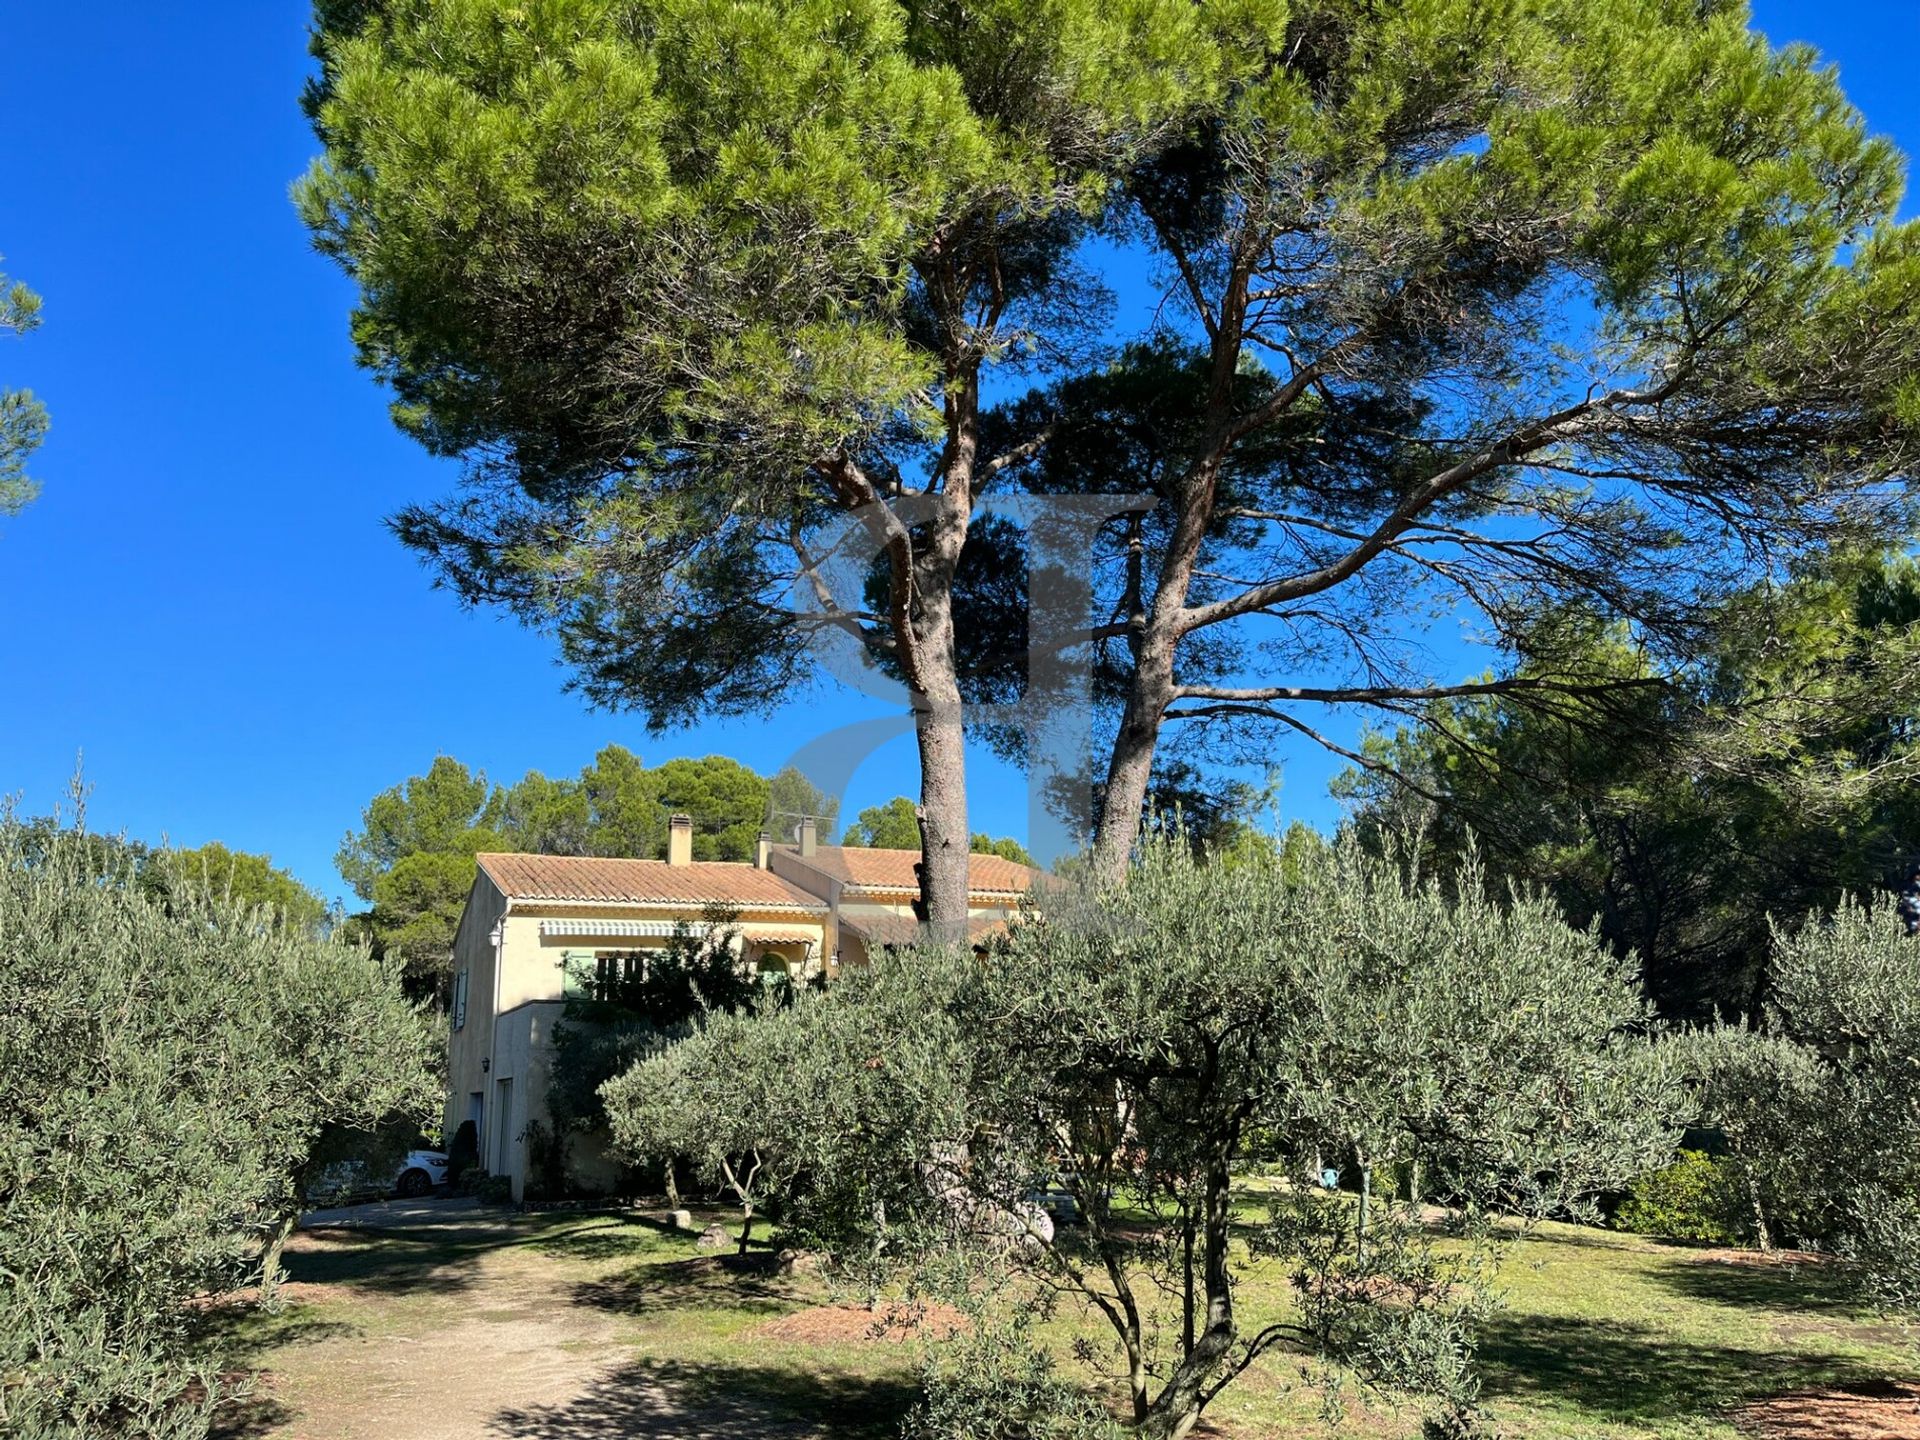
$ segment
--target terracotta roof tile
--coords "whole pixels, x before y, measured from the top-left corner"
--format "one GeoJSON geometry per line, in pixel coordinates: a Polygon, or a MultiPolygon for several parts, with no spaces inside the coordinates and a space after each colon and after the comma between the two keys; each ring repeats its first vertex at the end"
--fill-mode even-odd
{"type": "Polygon", "coordinates": [[[487,853],[476,856],[480,867],[507,897],[531,900],[622,902],[632,904],[693,904],[722,903],[742,907],[801,907],[818,912],[826,910],[823,901],[771,872],[738,862],[696,862],[678,867],[659,860],[569,857],[527,854],[487,853]]]}
{"type": "MultiPolygon", "coordinates": [[[[782,847],[786,855],[856,889],[916,892],[919,886],[913,871],[920,858],[920,851],[846,846],[820,846],[812,857],[801,858],[794,847],[782,847]]],[[[1023,864],[996,856],[976,854],[969,856],[969,889],[972,894],[1019,895],[1031,889],[1041,872],[1023,864]]]]}

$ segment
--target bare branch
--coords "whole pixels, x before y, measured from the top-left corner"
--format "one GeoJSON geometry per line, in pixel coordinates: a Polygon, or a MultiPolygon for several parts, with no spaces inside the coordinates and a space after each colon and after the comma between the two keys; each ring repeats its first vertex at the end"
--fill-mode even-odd
{"type": "Polygon", "coordinates": [[[1582,681],[1560,680],[1535,676],[1515,676],[1494,680],[1440,686],[1272,687],[1235,688],[1204,685],[1178,685],[1174,698],[1237,702],[1293,701],[1335,704],[1423,701],[1523,692],[1540,692],[1587,697],[1629,689],[1660,688],[1667,683],[1658,677],[1636,677],[1613,680],[1582,681]]]}
{"type": "MultiPolygon", "coordinates": [[[[1675,391],[1684,380],[1685,369],[1677,369],[1664,383],[1646,390],[1616,390],[1582,401],[1513,431],[1503,439],[1435,473],[1411,491],[1370,534],[1336,560],[1308,572],[1267,583],[1208,604],[1185,608],[1177,626],[1182,634],[1279,603],[1324,591],[1349,579],[1390,546],[1434,504],[1479,476],[1524,460],[1537,451],[1613,422],[1621,409],[1657,403],[1675,391]]],[[[1283,388],[1315,373],[1316,365],[1283,388]]]]}

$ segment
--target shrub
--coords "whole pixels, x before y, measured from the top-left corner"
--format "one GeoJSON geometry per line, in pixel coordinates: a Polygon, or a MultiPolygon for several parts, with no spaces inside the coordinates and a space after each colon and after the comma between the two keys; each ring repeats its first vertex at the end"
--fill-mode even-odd
{"type": "Polygon", "coordinates": [[[511,1180],[509,1176],[470,1172],[465,1192],[475,1197],[483,1204],[502,1205],[511,1203],[511,1180]]]}
{"type": "Polygon", "coordinates": [[[1771,960],[1772,1000],[1758,1032],[1722,1031],[1705,1036],[1700,1058],[1705,1118],[1726,1136],[1729,1155],[1748,1178],[1752,1213],[1773,1241],[1830,1250],[1851,1262],[1841,1272],[1867,1300],[1904,1309],[1920,1307],[1920,1066],[1920,946],[1907,936],[1892,896],[1866,904],[1844,900],[1832,913],[1810,915],[1796,929],[1776,929],[1771,960]]]}
{"type": "Polygon", "coordinates": [[[526,1125],[521,1136],[527,1158],[526,1198],[543,1201],[564,1199],[570,1192],[568,1169],[568,1150],[564,1135],[553,1127],[534,1119],[526,1125]]]}
{"type": "Polygon", "coordinates": [[[1736,1165],[1697,1150],[1683,1150],[1672,1164],[1640,1178],[1631,1187],[1627,1199],[1614,1214],[1615,1227],[1632,1233],[1712,1245],[1744,1244],[1751,1238],[1751,1225],[1746,1217],[1748,1204],[1736,1165]]]}
{"type": "Polygon", "coordinates": [[[456,1129],[448,1154],[448,1180],[450,1185],[457,1187],[466,1172],[478,1166],[479,1158],[477,1128],[473,1120],[464,1120],[456,1129]]]}
{"type": "Polygon", "coordinates": [[[1125,1432],[1096,1400],[1058,1374],[1049,1355],[1033,1343],[1029,1327],[1018,1314],[1009,1319],[991,1316],[982,1307],[968,1314],[965,1328],[927,1349],[921,1368],[922,1399],[902,1424],[902,1440],[1123,1440],[1125,1432]]]}
{"type": "Polygon", "coordinates": [[[216,1357],[197,1353],[187,1302],[194,1296],[274,1279],[278,1246],[300,1205],[300,1185],[328,1126],[376,1127],[397,1112],[421,1118],[435,1101],[433,1027],[401,994],[398,970],[354,949],[281,924],[273,914],[200,894],[158,903],[133,884],[132,869],[110,841],[0,817],[0,1378],[0,1432],[44,1440],[104,1436],[195,1440],[224,1394],[216,1357]]]}

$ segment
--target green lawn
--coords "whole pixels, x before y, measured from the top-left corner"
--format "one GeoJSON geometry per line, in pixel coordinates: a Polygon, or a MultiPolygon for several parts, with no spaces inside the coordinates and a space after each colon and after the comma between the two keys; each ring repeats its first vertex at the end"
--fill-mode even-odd
{"type": "MultiPolygon", "coordinates": [[[[615,1437],[885,1436],[912,1395],[914,1346],[861,1338],[803,1341],[767,1331],[772,1321],[839,1298],[822,1279],[743,1270],[636,1219],[614,1216],[544,1217],[449,1211],[447,1220],[419,1230],[302,1235],[289,1259],[291,1302],[278,1317],[236,1312],[222,1330],[267,1377],[259,1400],[235,1417],[230,1434],[328,1440],[390,1435],[504,1435],[546,1440],[611,1440],[615,1437]]],[[[1502,1433],[1539,1437],[1722,1436],[1737,1434],[1727,1412],[1744,1402],[1792,1391],[1920,1378],[1920,1363],[1906,1334],[1850,1308],[1818,1266],[1760,1266],[1602,1231],[1550,1225],[1517,1248],[1500,1276],[1507,1304],[1490,1326],[1484,1352],[1487,1403],[1502,1433]]],[[[1344,1418],[1331,1433],[1298,1361],[1275,1356],[1232,1388],[1208,1415],[1215,1433],[1238,1436],[1418,1434],[1418,1412],[1349,1393],[1344,1418]]],[[[1285,1303],[1281,1284],[1267,1279],[1244,1295],[1249,1313],[1285,1303]]],[[[1062,1333],[1086,1322],[1065,1314],[1054,1323],[1062,1333]]]]}

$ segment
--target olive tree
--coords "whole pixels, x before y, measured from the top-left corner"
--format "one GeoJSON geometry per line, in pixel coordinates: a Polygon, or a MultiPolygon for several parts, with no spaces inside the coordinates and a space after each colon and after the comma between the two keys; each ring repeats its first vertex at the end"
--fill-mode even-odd
{"type": "Polygon", "coordinates": [[[636,1160],[690,1157],[700,1175],[742,1207],[741,1252],[746,1252],[756,1215],[777,1202],[788,1230],[840,1248],[869,1244],[887,1215],[910,1215],[924,1195],[914,1164],[926,1136],[952,1133],[964,1123],[963,1054],[953,1016],[927,1007],[928,985],[886,985],[880,977],[893,971],[885,965],[825,992],[797,989],[787,1004],[771,1010],[710,1013],[691,1035],[608,1082],[601,1093],[617,1146],[636,1160]]]}
{"type": "Polygon", "coordinates": [[[1920,1069],[1920,944],[1906,935],[1890,899],[1863,904],[1849,899],[1832,913],[1814,913],[1793,929],[1775,929],[1768,1012],[1755,1031],[1726,1030],[1706,1039],[1701,1065],[1705,1116],[1724,1133],[1730,1159],[1752,1198],[1756,1238],[1836,1250],[1847,1262],[1848,1277],[1870,1298],[1903,1308],[1920,1307],[1920,1069]]]}
{"type": "MultiPolygon", "coordinates": [[[[632,1115],[669,1089],[687,1115],[740,1117],[715,1145],[777,1153],[798,1229],[907,1260],[957,1248],[1011,1255],[1033,1296],[1068,1297],[1111,1327],[1132,1422],[1143,1435],[1183,1436],[1241,1373],[1276,1354],[1318,1356],[1433,1394],[1456,1419],[1470,1404],[1477,1261],[1442,1258],[1402,1201],[1383,1199],[1369,1211],[1308,1181],[1324,1162],[1419,1165],[1416,1195],[1445,1199],[1464,1225],[1493,1212],[1560,1214],[1670,1154],[1684,1109],[1679,1058],[1654,1042],[1631,968],[1527,895],[1496,905],[1473,874],[1452,888],[1342,845],[1284,856],[1252,848],[1209,862],[1178,836],[1157,834],[1121,883],[1048,893],[986,958],[928,948],[881,961],[775,1023],[735,1027],[640,1067],[608,1089],[617,1132],[632,1115]],[[1292,1278],[1294,1304],[1247,1325],[1235,1304],[1245,1277],[1262,1268],[1292,1278]],[[1034,1196],[1064,1190],[1080,1223],[1070,1237],[1041,1210],[1034,1196]],[[1249,1184],[1245,1167],[1258,1151],[1279,1149],[1272,1182],[1249,1184]],[[759,1076],[753,1109],[736,1105],[742,1077],[759,1076]]],[[[646,1145],[648,1128],[629,1119],[630,1143],[646,1145]]]]}
{"type": "Polygon", "coordinates": [[[397,968],[203,888],[150,896],[86,834],[0,820],[0,1431],[29,1437],[198,1437],[231,1387],[219,1378],[218,1356],[194,1340],[190,1300],[256,1282],[271,1292],[279,1243],[298,1209],[301,1177],[328,1127],[373,1129],[397,1115],[419,1121],[437,1100],[433,1026],[403,997],[397,968]]]}

